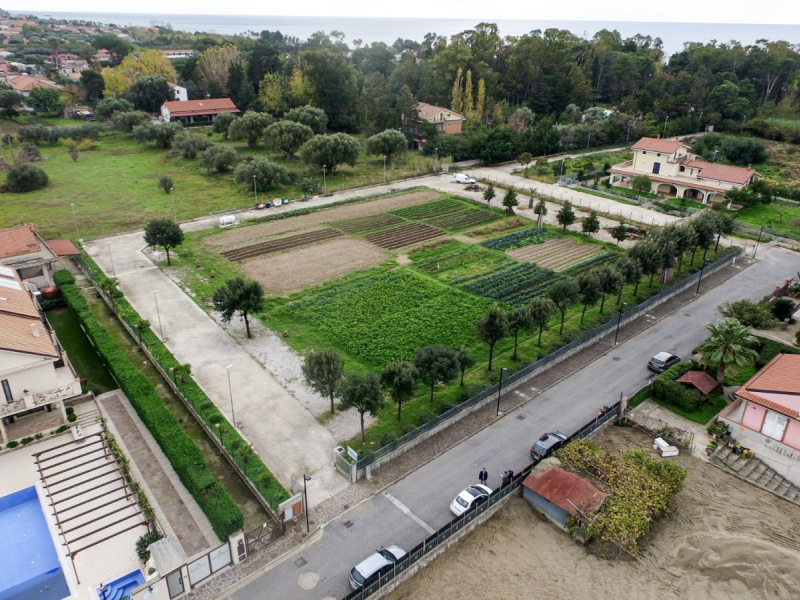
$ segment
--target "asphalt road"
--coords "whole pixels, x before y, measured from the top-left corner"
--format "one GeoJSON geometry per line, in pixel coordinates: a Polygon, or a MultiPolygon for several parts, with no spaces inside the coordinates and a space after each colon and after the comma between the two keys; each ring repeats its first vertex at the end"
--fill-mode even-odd
{"type": "MultiPolygon", "coordinates": [[[[607,339],[610,351],[597,360],[393,485],[380,494],[356,506],[325,526],[312,540],[282,561],[225,596],[234,600],[343,598],[350,590],[347,577],[350,568],[377,548],[392,543],[411,548],[452,519],[448,506],[455,495],[467,485],[477,482],[478,470],[487,467],[490,487],[499,485],[501,471],[511,468],[516,472],[529,463],[529,449],[535,439],[545,432],[559,430],[570,434],[594,416],[600,407],[618,401],[620,394],[631,395],[654,376],[646,368],[646,361],[658,351],[665,350],[686,357],[706,336],[705,324],[718,318],[717,308],[721,303],[746,297],[755,300],[771,292],[776,284],[797,273],[800,266],[800,254],[775,247],[761,247],[756,263],[717,287],[702,294],[683,308],[613,349],[607,339]]],[[[528,384],[508,393],[531,394],[528,384]]]]}

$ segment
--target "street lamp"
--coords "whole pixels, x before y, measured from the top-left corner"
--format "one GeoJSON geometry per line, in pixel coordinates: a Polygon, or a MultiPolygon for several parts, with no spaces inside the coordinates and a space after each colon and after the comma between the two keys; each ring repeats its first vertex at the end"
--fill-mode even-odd
{"type": "Polygon", "coordinates": [[[752,258],[755,259],[757,250],[763,233],[764,227],[763,225],[760,230],[758,238],[754,248],[753,254],[752,258]]]}
{"type": "Polygon", "coordinates": [[[235,417],[233,401],[230,375],[230,371],[234,364],[230,364],[226,366],[226,368],[229,386],[229,392],[231,408],[232,418],[232,424],[235,429],[236,425],[235,417]]]}
{"type": "Polygon", "coordinates": [[[174,189],[172,186],[170,189],[170,196],[173,210],[174,222],[176,223],[178,222],[177,217],[176,206],[174,198],[174,189]]]}
{"type": "Polygon", "coordinates": [[[157,301],[159,291],[154,289],[153,296],[154,294],[155,303],[159,325],[159,328],[162,342],[165,341],[163,333],[162,323],[161,323],[159,306],[158,305],[158,299],[157,301]]]}
{"type": "Polygon", "coordinates": [[[70,203],[71,210],[73,215],[74,224],[75,224],[77,238],[80,240],[80,235],[75,210],[75,203],[70,203]]]}
{"type": "Polygon", "coordinates": [[[697,285],[696,292],[696,296],[699,295],[700,287],[704,270],[705,267],[707,263],[707,259],[703,259],[697,285]]]}
{"type": "Polygon", "coordinates": [[[224,449],[224,444],[222,438],[222,431],[219,423],[215,423],[215,427],[217,430],[220,442],[220,444],[224,449]]]}
{"type": "Polygon", "coordinates": [[[327,196],[326,174],[326,169],[327,165],[323,165],[323,189],[324,191],[322,195],[327,196]]]}
{"type": "Polygon", "coordinates": [[[387,157],[385,154],[383,157],[383,182],[385,185],[386,181],[386,161],[387,157]]]}
{"type": "Polygon", "coordinates": [[[111,249],[111,244],[109,241],[107,245],[108,247],[108,251],[110,262],[112,273],[112,277],[116,278],[111,249]]]}
{"type": "Polygon", "coordinates": [[[498,386],[497,407],[496,412],[496,416],[500,417],[500,398],[502,386],[503,374],[505,372],[508,370],[506,367],[502,367],[500,371],[500,377],[498,386]]]}
{"type": "Polygon", "coordinates": [[[438,148],[435,148],[435,155],[434,172],[437,172],[438,170],[438,148]]]}
{"type": "Polygon", "coordinates": [[[304,473],[303,477],[304,491],[304,505],[306,516],[306,522],[307,534],[310,530],[309,523],[309,511],[307,495],[307,482],[311,480],[311,476],[305,475],[304,473]]]}
{"type": "Polygon", "coordinates": [[[253,175],[254,190],[255,198],[255,202],[256,208],[258,205],[258,197],[257,186],[256,175],[253,175]]]}
{"type": "Polygon", "coordinates": [[[620,326],[622,314],[627,306],[627,302],[623,302],[618,309],[619,313],[614,342],[615,346],[617,343],[620,326]]]}

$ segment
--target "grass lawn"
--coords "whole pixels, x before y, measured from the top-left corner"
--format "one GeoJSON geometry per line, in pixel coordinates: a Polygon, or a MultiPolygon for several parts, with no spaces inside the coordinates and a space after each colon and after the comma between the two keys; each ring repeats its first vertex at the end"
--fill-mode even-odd
{"type": "Polygon", "coordinates": [[[753,206],[746,207],[732,213],[737,216],[737,221],[744,225],[748,225],[755,229],[759,229],[762,226],[778,231],[785,232],[795,236],[800,236],[800,208],[793,207],[775,204],[761,204],[753,206]]]}
{"type": "Polygon", "coordinates": [[[702,203],[687,199],[669,198],[664,201],[665,205],[666,204],[680,210],[683,210],[682,202],[687,208],[702,209],[708,208],[708,206],[702,203]]]}
{"type": "MultiPolygon", "coordinates": [[[[207,215],[211,212],[252,206],[254,202],[253,189],[239,189],[231,174],[208,176],[197,160],[168,156],[168,151],[156,149],[153,144],[139,145],[128,135],[106,130],[101,136],[99,150],[80,153],[77,163],[73,161],[64,146],[40,146],[43,161],[40,165],[51,180],[47,188],[24,194],[5,194],[0,209],[0,229],[26,223],[36,223],[43,237],[88,238],[141,228],[152,218],[172,218],[172,198],[157,185],[162,175],[168,175],[174,180],[174,198],[179,221],[207,215]]],[[[325,181],[329,192],[382,183],[384,175],[382,157],[360,155],[355,167],[341,166],[333,173],[328,172],[325,181]]],[[[266,150],[262,147],[252,150],[242,143],[225,140],[215,134],[212,139],[216,144],[234,146],[242,157],[253,155],[265,156],[297,173],[299,180],[309,177],[319,179],[322,186],[323,174],[310,169],[297,159],[287,160],[283,154],[266,150]]],[[[410,152],[385,165],[387,181],[429,173],[434,159],[410,152]]],[[[283,197],[297,198],[303,195],[297,186],[281,186],[258,191],[264,198],[283,197]]],[[[12,162],[7,147],[0,151],[0,156],[12,162]]],[[[57,120],[49,120],[48,124],[65,124],[57,120]]],[[[69,125],[80,124],[70,120],[69,125]]]]}
{"type": "Polygon", "coordinates": [[[82,329],[78,318],[70,308],[59,308],[51,310],[46,313],[47,320],[56,332],[59,340],[64,347],[75,370],[80,378],[87,380],[88,389],[97,394],[101,394],[119,387],[114,379],[103,363],[100,357],[82,329]]]}
{"type": "Polygon", "coordinates": [[[654,402],[671,411],[694,422],[705,425],[715,417],[727,404],[725,400],[719,392],[712,392],[708,397],[706,402],[703,402],[698,410],[688,411],[655,398],[651,398],[654,402]]]}
{"type": "Polygon", "coordinates": [[[649,192],[636,191],[629,188],[625,187],[612,186],[610,189],[618,192],[624,195],[634,193],[642,197],[652,199],[657,197],[657,195],[649,192]]]}
{"type": "Polygon", "coordinates": [[[598,197],[611,200],[633,206],[638,206],[638,202],[617,196],[616,195],[606,194],[599,191],[588,188],[583,187],[573,188],[578,192],[592,195],[598,197]]]}

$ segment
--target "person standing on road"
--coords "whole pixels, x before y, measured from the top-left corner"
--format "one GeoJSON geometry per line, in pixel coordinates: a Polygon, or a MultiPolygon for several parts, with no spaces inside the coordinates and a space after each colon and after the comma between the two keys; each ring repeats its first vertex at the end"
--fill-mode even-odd
{"type": "Polygon", "coordinates": [[[501,487],[505,487],[508,483],[509,482],[508,473],[507,471],[502,472],[501,487]]]}
{"type": "Polygon", "coordinates": [[[479,480],[481,484],[486,485],[488,478],[488,473],[487,471],[484,467],[479,473],[479,480]]]}

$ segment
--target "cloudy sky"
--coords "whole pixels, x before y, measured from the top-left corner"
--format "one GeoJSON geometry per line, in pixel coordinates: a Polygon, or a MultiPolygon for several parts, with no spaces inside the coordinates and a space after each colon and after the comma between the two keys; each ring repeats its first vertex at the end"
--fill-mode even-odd
{"type": "Polygon", "coordinates": [[[436,18],[452,17],[481,20],[504,19],[581,20],[595,21],[674,22],[765,24],[800,24],[800,2],[796,0],[697,0],[679,3],[643,2],[639,0],[613,0],[609,2],[594,0],[571,0],[564,2],[518,0],[495,5],[485,0],[441,0],[434,2],[427,0],[407,0],[396,2],[357,0],[304,0],[299,4],[276,2],[257,2],[249,0],[229,5],[213,0],[138,0],[134,2],[110,3],[106,0],[73,0],[67,3],[62,0],[12,0],[3,4],[2,8],[15,12],[78,12],[160,14],[223,14],[289,16],[389,17],[436,18]]]}

